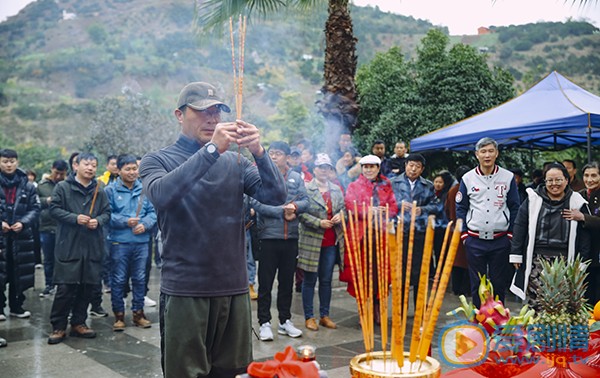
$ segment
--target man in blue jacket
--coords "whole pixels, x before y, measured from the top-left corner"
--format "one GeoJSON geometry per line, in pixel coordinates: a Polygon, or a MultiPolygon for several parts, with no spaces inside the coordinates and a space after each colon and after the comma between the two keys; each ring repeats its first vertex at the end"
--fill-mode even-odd
{"type": "Polygon", "coordinates": [[[403,216],[404,220],[404,229],[397,232],[404,232],[403,242],[404,241],[403,251],[405,255],[402,261],[407,262],[407,255],[409,240],[409,234],[413,202],[416,202],[416,213],[413,252],[413,258],[411,266],[411,285],[413,286],[414,300],[416,305],[416,293],[417,293],[424,247],[425,235],[429,215],[438,215],[442,210],[443,205],[437,200],[432,182],[422,177],[422,174],[425,168],[426,161],[423,155],[417,153],[411,154],[406,157],[404,173],[394,177],[391,180],[392,186],[398,207],[399,211],[399,216],[403,216]]]}
{"type": "Polygon", "coordinates": [[[151,235],[151,230],[156,222],[156,215],[153,207],[142,191],[142,184],[139,180],[137,158],[133,155],[120,155],[117,160],[117,166],[119,170],[119,178],[105,189],[111,208],[110,234],[108,238],[111,249],[110,255],[111,261],[111,299],[115,320],[112,331],[123,331],[125,327],[124,317],[125,307],[123,297],[129,276],[131,277],[133,324],[138,327],[147,328],[151,327],[151,322],[147,320],[143,311],[146,281],[146,264],[149,257],[149,242],[151,235]]]}
{"type": "Polygon", "coordinates": [[[183,129],[175,144],[149,154],[142,159],[140,173],[146,194],[154,206],[163,240],[160,301],[162,362],[165,377],[231,377],[245,372],[252,359],[251,328],[251,312],[246,264],[243,193],[271,205],[281,205],[286,199],[285,181],[260,143],[260,134],[257,127],[240,119],[233,122],[221,122],[221,112],[230,112],[230,108],[221,101],[214,86],[203,82],[194,82],[185,86],[179,96],[175,116],[183,129]],[[227,150],[233,143],[253,154],[254,164],[244,156],[227,150]]]}

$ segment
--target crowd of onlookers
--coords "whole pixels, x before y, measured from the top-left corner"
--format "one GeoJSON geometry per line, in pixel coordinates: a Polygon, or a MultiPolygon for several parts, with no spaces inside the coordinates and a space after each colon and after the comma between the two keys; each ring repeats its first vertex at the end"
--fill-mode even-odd
{"type": "MultiPolygon", "coordinates": [[[[328,154],[315,152],[306,140],[290,146],[283,142],[272,143],[268,152],[278,166],[288,185],[288,197],[283,212],[251,200],[248,205],[257,220],[251,229],[255,254],[250,265],[255,272],[254,260],[258,258],[259,289],[256,295],[252,274],[250,282],[251,297],[257,298],[261,341],[274,339],[270,321],[271,291],[276,271],[278,280],[277,305],[279,320],[278,333],[298,338],[303,332],[291,323],[290,307],[293,288],[292,273],[295,267],[295,289],[302,293],[306,329],[316,331],[320,327],[337,328],[330,316],[331,286],[335,264],[340,266],[340,280],[347,282],[350,295],[356,296],[349,260],[353,250],[365,255],[362,228],[368,217],[360,204],[366,204],[387,212],[391,222],[404,217],[404,229],[395,231],[405,233],[403,251],[407,253],[411,208],[416,205],[413,264],[410,274],[413,293],[417,291],[428,215],[436,215],[433,258],[439,255],[447,225],[459,218],[463,220],[463,235],[452,273],[452,291],[456,294],[468,294],[478,306],[480,275],[487,275],[502,301],[509,290],[536,306],[534,301],[536,285],[525,281],[522,277],[539,274],[539,259],[572,258],[578,254],[590,260],[587,297],[592,304],[600,299],[598,291],[600,240],[593,240],[593,229],[599,227],[598,200],[600,181],[597,162],[588,164],[583,168],[583,181],[577,177],[576,163],[572,160],[548,163],[533,172],[532,182],[525,186],[522,169],[505,169],[495,164],[500,150],[495,140],[484,138],[476,145],[475,154],[479,164],[475,167],[459,166],[454,174],[446,170],[433,171],[429,180],[423,176],[427,161],[422,154],[408,152],[405,142],[395,143],[393,156],[387,157],[384,141],[374,141],[369,154],[363,156],[353,148],[350,134],[341,134],[337,150],[328,154]],[[358,212],[359,224],[345,242],[341,225],[341,213],[358,212]],[[313,309],[314,290],[318,279],[319,315],[313,309]]],[[[375,322],[379,322],[378,304],[375,298],[375,322]]],[[[377,299],[377,279],[373,276],[374,295],[377,299]]]]}
{"type": "MultiPolygon", "coordinates": [[[[9,316],[19,319],[29,318],[32,314],[24,308],[26,290],[34,286],[34,268],[43,268],[45,281],[40,297],[54,297],[49,320],[53,329],[47,343],[54,344],[61,342],[66,336],[67,321],[71,323],[70,336],[94,339],[96,333],[86,325],[87,316],[104,317],[109,316],[102,306],[103,292],[111,293],[111,307],[115,317],[114,331],[124,331],[125,298],[131,293],[132,324],[142,328],[150,328],[151,322],[144,316],[144,306],[156,306],[156,302],[147,296],[152,252],[158,251],[156,217],[153,207],[143,193],[138,173],[139,157],[127,154],[108,157],[105,173],[97,177],[98,159],[91,153],[73,153],[68,161],[57,159],[39,183],[35,181],[35,172],[18,169],[18,153],[10,149],[2,149],[0,153],[0,203],[3,231],[0,247],[0,321],[7,320],[4,310],[8,298],[9,316]]],[[[160,266],[159,252],[155,252],[157,265],[160,266]]],[[[0,345],[6,345],[6,340],[0,339],[0,345]]]]}
{"type": "MultiPolygon", "coordinates": [[[[250,197],[244,198],[249,295],[257,301],[260,340],[272,340],[271,313],[271,293],[277,277],[278,334],[299,337],[303,331],[293,324],[290,311],[294,289],[302,295],[305,329],[316,331],[321,327],[338,328],[330,316],[334,266],[339,265],[339,279],[348,284],[349,295],[357,296],[349,263],[352,253],[365,253],[364,225],[369,219],[363,203],[386,215],[390,223],[404,218],[404,240],[407,244],[411,213],[417,214],[414,223],[414,250],[410,281],[414,293],[418,288],[428,215],[435,215],[434,257],[440,252],[446,228],[451,221],[463,220],[463,236],[452,274],[452,292],[470,295],[478,305],[479,274],[487,274],[502,301],[509,290],[534,304],[541,259],[581,256],[590,260],[587,298],[594,303],[600,299],[600,239],[592,232],[600,227],[600,174],[597,162],[586,164],[579,179],[575,161],[551,162],[533,171],[531,183],[524,185],[522,169],[504,169],[496,164],[499,148],[494,140],[484,137],[475,148],[477,167],[459,166],[454,174],[444,169],[423,177],[427,162],[422,154],[409,153],[405,141],[397,142],[388,158],[384,141],[374,141],[369,154],[359,154],[349,134],[341,134],[335,151],[317,153],[306,139],[291,145],[280,140],[270,144],[267,152],[287,185],[287,198],[283,206],[270,206],[250,197]],[[358,224],[345,239],[341,220],[351,211],[357,213],[358,224]],[[318,286],[319,309],[314,310],[314,294],[318,286]]],[[[71,336],[93,338],[96,333],[85,324],[88,314],[99,317],[109,316],[102,306],[103,291],[111,294],[111,308],[115,318],[113,331],[121,331],[126,327],[124,298],[131,292],[132,324],[147,329],[151,324],[144,315],[144,307],[157,305],[147,294],[152,255],[160,267],[160,240],[154,208],[144,193],[138,172],[139,158],[128,154],[108,157],[105,173],[97,175],[98,159],[90,153],[74,153],[69,161],[57,160],[38,183],[34,172],[19,170],[17,152],[6,148],[0,152],[0,205],[3,232],[0,247],[0,306],[4,310],[8,298],[9,316],[23,319],[32,315],[24,307],[26,289],[34,286],[34,267],[43,261],[45,286],[39,297],[54,297],[50,318],[52,329],[48,344],[64,341],[69,320],[71,336]]],[[[375,298],[378,290],[376,268],[373,277],[375,298]]],[[[381,322],[375,299],[375,322],[381,322]]],[[[0,321],[7,319],[4,311],[0,311],[0,321]]]]}

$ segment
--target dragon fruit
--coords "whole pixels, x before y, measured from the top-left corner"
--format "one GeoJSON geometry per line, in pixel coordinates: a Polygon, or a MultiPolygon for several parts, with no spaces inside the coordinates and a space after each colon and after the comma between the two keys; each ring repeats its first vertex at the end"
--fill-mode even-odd
{"type": "MultiPolygon", "coordinates": [[[[539,351],[537,347],[531,344],[527,332],[527,326],[533,323],[536,311],[524,305],[516,316],[511,317],[509,309],[504,307],[497,297],[494,299],[493,287],[485,275],[480,277],[481,281],[479,288],[479,294],[482,304],[480,308],[476,309],[473,304],[468,302],[464,295],[459,297],[462,306],[446,314],[453,315],[463,313],[467,320],[472,323],[479,324],[485,328],[488,333],[489,352],[485,363],[475,368],[478,373],[483,374],[485,369],[497,370],[500,365],[507,368],[511,368],[518,365],[529,364],[529,361],[533,361],[534,355],[539,351]]],[[[514,374],[504,375],[497,374],[493,376],[511,376],[514,374]]]]}
{"type": "Polygon", "coordinates": [[[446,315],[454,315],[463,312],[468,321],[481,324],[491,336],[499,327],[506,325],[510,318],[510,312],[497,297],[494,299],[493,287],[490,281],[484,275],[480,277],[480,283],[478,291],[481,302],[481,307],[477,310],[472,304],[467,302],[466,298],[462,294],[459,298],[462,306],[449,313],[446,315]]]}

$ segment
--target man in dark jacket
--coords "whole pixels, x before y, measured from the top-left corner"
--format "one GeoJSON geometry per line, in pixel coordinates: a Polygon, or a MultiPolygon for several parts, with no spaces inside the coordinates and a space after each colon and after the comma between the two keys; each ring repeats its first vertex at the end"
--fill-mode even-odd
{"type": "MultiPolygon", "coordinates": [[[[402,216],[404,220],[404,236],[403,238],[405,255],[403,261],[407,261],[407,254],[409,242],[409,235],[413,202],[416,202],[416,213],[414,237],[413,253],[411,269],[411,284],[413,287],[413,292],[417,294],[421,269],[427,225],[429,215],[438,215],[443,209],[443,205],[436,196],[433,183],[422,176],[426,163],[425,158],[420,154],[411,154],[406,158],[405,165],[405,172],[392,178],[391,182],[395,197],[399,210],[399,217],[402,216]]],[[[416,294],[413,299],[416,305],[416,294]]]]}
{"type": "Polygon", "coordinates": [[[34,285],[34,272],[35,260],[33,248],[33,237],[32,226],[37,220],[40,208],[39,200],[34,186],[28,182],[27,174],[22,170],[18,168],[18,156],[16,151],[9,149],[0,150],[0,215],[2,222],[2,236],[0,240],[0,320],[6,320],[4,309],[7,299],[5,293],[6,283],[9,283],[9,298],[10,316],[21,318],[27,318],[31,316],[30,312],[22,308],[25,298],[24,291],[34,285]]]}
{"type": "Polygon", "coordinates": [[[52,193],[56,185],[65,179],[68,169],[67,161],[62,160],[57,160],[52,163],[51,174],[47,178],[42,180],[38,186],[37,190],[40,200],[41,205],[40,224],[40,236],[44,258],[45,289],[40,294],[40,298],[54,293],[54,286],[52,279],[54,268],[54,263],[55,235],[57,225],[55,219],[51,217],[49,209],[52,197],[52,193]]]}
{"type": "Polygon", "coordinates": [[[298,253],[298,231],[299,221],[297,216],[307,210],[308,202],[304,182],[298,172],[291,170],[287,164],[290,148],[286,142],[276,141],[271,144],[268,151],[269,155],[285,179],[287,187],[287,199],[285,205],[273,206],[251,199],[251,205],[257,213],[257,224],[260,242],[260,248],[258,274],[259,287],[258,298],[258,318],[260,326],[259,338],[264,341],[274,340],[270,322],[271,292],[276,274],[278,278],[277,304],[279,315],[278,333],[294,337],[302,336],[302,331],[296,328],[291,321],[291,308],[294,278],[298,253]]]}
{"type": "Polygon", "coordinates": [[[243,197],[244,193],[263,202],[278,206],[285,201],[285,183],[260,142],[259,130],[253,125],[239,119],[234,122],[221,122],[221,112],[231,112],[217,95],[216,88],[208,83],[196,82],[186,85],[181,92],[174,113],[183,130],[175,143],[159,151],[148,154],[142,159],[140,173],[145,191],[156,211],[163,242],[161,280],[160,315],[162,363],[165,377],[232,377],[245,371],[252,360],[251,327],[251,316],[244,236],[245,232],[243,197]],[[254,156],[255,164],[240,154],[228,151],[230,143],[246,149],[254,156]]]}
{"type": "Polygon", "coordinates": [[[101,227],[110,221],[110,206],[106,195],[95,178],[97,166],[97,158],[89,153],[81,153],[78,157],[78,167],[76,173],[58,184],[53,193],[49,212],[57,221],[55,260],[53,283],[57,285],[57,291],[53,302],[50,317],[53,330],[48,340],[49,345],[62,342],[66,336],[66,329],[69,313],[71,313],[70,323],[71,327],[70,336],[86,338],[94,338],[97,334],[86,325],[87,311],[94,285],[100,284],[104,251],[104,237],[101,227]]]}

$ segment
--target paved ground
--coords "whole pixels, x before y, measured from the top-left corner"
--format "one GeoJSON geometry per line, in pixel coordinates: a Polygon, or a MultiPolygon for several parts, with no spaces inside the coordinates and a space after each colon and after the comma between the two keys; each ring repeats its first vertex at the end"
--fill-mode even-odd
{"type": "MultiPolygon", "coordinates": [[[[88,325],[98,332],[97,338],[92,340],[69,338],[61,344],[50,346],[46,341],[51,329],[48,318],[53,298],[39,298],[43,282],[43,270],[36,270],[36,288],[26,292],[27,298],[24,307],[32,312],[32,318],[24,320],[9,318],[0,324],[0,335],[9,341],[8,347],[0,349],[0,377],[20,378],[25,377],[63,378],[100,377],[161,377],[157,307],[145,308],[146,314],[153,324],[151,329],[140,329],[131,326],[131,313],[126,314],[127,329],[121,333],[112,332],[113,317],[88,319],[88,325]]],[[[303,344],[311,344],[317,346],[317,359],[330,378],[350,377],[348,365],[351,358],[364,350],[355,301],[346,292],[340,283],[335,285],[332,302],[331,317],[340,327],[335,330],[321,328],[317,333],[305,329],[300,294],[295,292],[292,309],[293,321],[305,332],[301,338],[295,339],[278,335],[274,326],[275,340],[271,342],[262,342],[255,338],[253,343],[254,356],[257,361],[271,358],[278,351],[283,351],[288,344],[297,347],[303,344]]],[[[437,327],[435,340],[441,327],[455,321],[442,314],[458,306],[458,298],[449,292],[445,299],[441,317],[437,327]]],[[[158,293],[159,271],[152,267],[150,297],[157,299],[158,293]]],[[[105,293],[103,306],[110,309],[110,295],[105,293]]],[[[253,321],[256,325],[256,303],[253,303],[253,321]]],[[[438,357],[438,348],[434,340],[433,356],[438,357]]],[[[276,310],[272,310],[273,319],[277,319],[276,310]]],[[[449,371],[450,367],[442,366],[443,371],[449,371]]]]}

